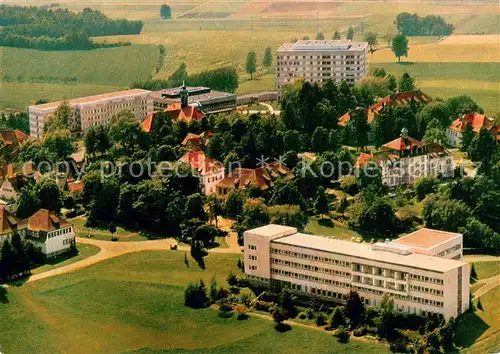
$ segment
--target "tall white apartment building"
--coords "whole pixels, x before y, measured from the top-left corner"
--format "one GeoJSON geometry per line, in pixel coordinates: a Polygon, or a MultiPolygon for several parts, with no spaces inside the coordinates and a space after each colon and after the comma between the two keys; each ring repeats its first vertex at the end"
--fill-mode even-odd
{"type": "Polygon", "coordinates": [[[278,88],[285,84],[293,82],[297,78],[302,78],[306,81],[319,84],[331,80],[338,83],[343,80],[350,84],[353,84],[368,74],[368,62],[367,58],[368,50],[368,44],[365,42],[353,42],[349,40],[301,40],[294,43],[286,43],[279,47],[277,51],[277,78],[276,83],[278,88]]]}
{"type": "Polygon", "coordinates": [[[393,298],[397,310],[406,313],[413,313],[426,316],[433,313],[442,315],[447,319],[458,316],[469,308],[469,265],[462,260],[462,235],[427,229],[423,229],[389,243],[362,244],[319,236],[300,233],[293,227],[272,224],[244,232],[244,245],[245,273],[249,279],[269,286],[274,282],[289,286],[291,290],[297,293],[335,302],[345,303],[345,297],[351,289],[356,290],[367,306],[379,306],[383,295],[387,293],[393,298]]]}
{"type": "MultiPolygon", "coordinates": [[[[85,132],[90,126],[104,125],[108,125],[112,116],[124,109],[130,110],[141,123],[149,114],[154,113],[153,102],[150,91],[139,89],[133,89],[122,91],[108,93],[69,100],[68,102],[73,114],[70,121],[70,129],[74,132],[85,132]]],[[[57,101],[44,104],[29,106],[30,136],[35,139],[42,139],[44,120],[55,112],[62,101],[57,101]]]]}

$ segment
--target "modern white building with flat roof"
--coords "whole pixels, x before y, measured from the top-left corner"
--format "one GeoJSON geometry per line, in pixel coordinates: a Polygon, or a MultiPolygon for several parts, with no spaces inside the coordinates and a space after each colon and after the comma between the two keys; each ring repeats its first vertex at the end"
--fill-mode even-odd
{"type": "Polygon", "coordinates": [[[337,82],[345,81],[350,84],[353,84],[368,74],[368,44],[365,42],[353,42],[349,40],[301,40],[294,43],[286,43],[279,47],[277,51],[277,74],[276,83],[278,88],[286,84],[293,82],[296,78],[301,78],[308,82],[320,84],[329,80],[337,82]]]}
{"type": "Polygon", "coordinates": [[[344,303],[346,294],[352,289],[357,291],[367,306],[379,306],[383,295],[387,293],[393,298],[396,308],[401,312],[425,315],[433,313],[443,315],[446,319],[458,316],[469,308],[469,264],[458,259],[449,259],[462,254],[462,235],[427,229],[420,230],[389,243],[362,244],[319,236],[300,233],[293,227],[272,224],[244,232],[244,245],[245,273],[249,279],[269,285],[273,282],[285,284],[298,293],[336,302],[344,303]]]}
{"type": "MultiPolygon", "coordinates": [[[[150,91],[139,89],[121,91],[67,100],[72,111],[72,116],[70,122],[70,130],[74,132],[84,132],[92,126],[103,125],[109,124],[112,116],[121,111],[127,109],[131,111],[138,120],[143,121],[150,114],[154,112],[153,101],[150,91]]],[[[45,119],[54,114],[56,110],[63,101],[57,101],[44,104],[29,106],[30,136],[35,139],[41,139],[43,134],[43,127],[45,119]]]]}

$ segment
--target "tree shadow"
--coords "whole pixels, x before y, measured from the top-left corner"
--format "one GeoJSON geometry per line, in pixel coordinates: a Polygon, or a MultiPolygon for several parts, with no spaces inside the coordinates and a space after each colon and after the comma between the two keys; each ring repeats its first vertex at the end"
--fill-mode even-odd
{"type": "Polygon", "coordinates": [[[474,344],[477,340],[484,332],[491,327],[486,323],[478,316],[476,312],[468,311],[460,316],[457,320],[456,325],[455,340],[456,344],[462,347],[467,348],[474,344]]]}
{"type": "Polygon", "coordinates": [[[6,287],[0,286],[0,303],[6,304],[10,302],[9,301],[7,295],[7,289],[5,288],[6,287]]]}
{"type": "Polygon", "coordinates": [[[277,331],[281,333],[284,333],[289,331],[293,328],[288,324],[284,323],[279,323],[275,325],[276,332],[277,331]]]}
{"type": "Polygon", "coordinates": [[[414,62],[404,61],[402,61],[398,63],[399,65],[404,66],[411,66],[415,64],[414,62]]]}

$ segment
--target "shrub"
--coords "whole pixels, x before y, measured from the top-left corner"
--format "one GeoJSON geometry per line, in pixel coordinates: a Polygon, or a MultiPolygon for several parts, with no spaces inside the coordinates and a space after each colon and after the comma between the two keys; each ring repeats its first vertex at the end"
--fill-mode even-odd
{"type": "Polygon", "coordinates": [[[247,311],[247,307],[244,305],[236,305],[233,309],[233,310],[237,315],[237,319],[239,320],[243,320],[248,318],[247,311]]]}
{"type": "Polygon", "coordinates": [[[330,318],[329,324],[331,328],[337,328],[342,325],[342,326],[346,326],[345,309],[343,306],[337,306],[339,307],[335,307],[330,318]]]}
{"type": "Polygon", "coordinates": [[[358,328],[353,331],[353,335],[356,337],[360,337],[364,335],[365,333],[365,327],[361,326],[363,327],[358,328]]]}
{"type": "Polygon", "coordinates": [[[238,279],[236,275],[231,271],[230,271],[226,279],[228,284],[231,286],[237,286],[238,284],[238,279]]]}
{"type": "Polygon", "coordinates": [[[305,311],[305,313],[307,317],[307,319],[313,319],[315,314],[313,310],[309,308],[305,311]]]}
{"type": "Polygon", "coordinates": [[[326,323],[326,317],[324,313],[318,313],[316,317],[315,322],[317,326],[324,326],[326,323]]]}
{"type": "Polygon", "coordinates": [[[307,317],[306,313],[304,312],[300,312],[298,316],[300,319],[306,319],[307,317]]]}
{"type": "Polygon", "coordinates": [[[347,343],[349,340],[349,333],[345,330],[344,326],[339,326],[339,328],[335,331],[334,335],[340,343],[347,343]]]}
{"type": "Polygon", "coordinates": [[[201,308],[206,307],[209,302],[206,292],[206,288],[204,283],[201,279],[198,284],[193,283],[189,283],[185,290],[184,295],[184,302],[186,306],[193,308],[201,308]]]}
{"type": "Polygon", "coordinates": [[[249,294],[245,293],[241,293],[239,297],[238,302],[246,306],[249,306],[252,300],[253,300],[253,296],[249,294]]]}
{"type": "Polygon", "coordinates": [[[254,305],[255,309],[259,311],[271,312],[271,310],[273,307],[273,303],[260,300],[256,300],[254,305]]]}

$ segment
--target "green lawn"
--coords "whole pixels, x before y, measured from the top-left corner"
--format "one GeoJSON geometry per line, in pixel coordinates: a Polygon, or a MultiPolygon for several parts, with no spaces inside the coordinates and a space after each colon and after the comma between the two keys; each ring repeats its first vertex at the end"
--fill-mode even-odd
{"type": "MultiPolygon", "coordinates": [[[[495,288],[480,298],[484,311],[478,310],[474,312],[468,312],[462,315],[458,321],[458,330],[455,335],[456,341],[459,345],[465,348],[463,352],[474,354],[498,353],[500,349],[500,316],[498,304],[498,300],[500,297],[500,287],[495,288]]],[[[477,306],[477,301],[474,302],[477,306]]]]}
{"type": "Polygon", "coordinates": [[[260,353],[268,351],[275,353],[357,353],[364,352],[381,353],[388,352],[385,346],[357,341],[347,344],[339,344],[331,334],[294,327],[290,332],[282,334],[275,331],[271,321],[254,318],[243,321],[219,318],[216,311],[210,309],[194,310],[183,306],[183,290],[187,282],[203,278],[207,284],[214,275],[221,285],[230,270],[238,274],[237,255],[210,255],[205,258],[206,269],[202,270],[188,255],[189,268],[184,264],[184,252],[159,251],[134,253],[115,258],[75,272],[15,287],[9,287],[7,298],[9,303],[0,303],[0,327],[2,331],[2,350],[8,353],[107,353],[126,352],[139,350],[145,353],[158,351],[200,353],[260,353]]]}
{"type": "Polygon", "coordinates": [[[136,81],[145,80],[152,76],[158,57],[158,50],[156,46],[150,45],[132,45],[134,46],[82,51],[40,51],[27,49],[4,47],[0,47],[1,74],[11,76],[10,81],[4,80],[0,84],[0,109],[7,108],[18,108],[23,109],[38,99],[56,100],[67,99],[115,91],[128,88],[136,81]],[[76,84],[65,84],[64,78],[76,77],[76,84]]]}
{"type": "Polygon", "coordinates": [[[100,251],[100,248],[92,245],[82,244],[77,244],[78,251],[78,255],[68,258],[68,256],[63,254],[48,261],[48,263],[33,269],[31,274],[38,274],[76,262],[89,257],[96,254],[100,251]]]}
{"type": "Polygon", "coordinates": [[[135,231],[126,230],[121,227],[117,227],[116,231],[113,235],[107,229],[103,229],[89,228],[84,226],[86,221],[85,217],[77,217],[69,220],[75,227],[79,237],[88,237],[90,234],[94,239],[108,241],[113,237],[118,238],[118,241],[143,241],[148,239],[146,237],[141,235],[135,231]]]}
{"type": "Polygon", "coordinates": [[[348,240],[350,241],[353,237],[357,238],[362,236],[355,231],[345,228],[337,226],[333,227],[324,226],[319,224],[317,217],[310,217],[309,222],[306,227],[306,231],[316,235],[331,237],[335,237],[339,239],[348,240]]]}

